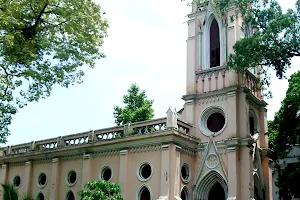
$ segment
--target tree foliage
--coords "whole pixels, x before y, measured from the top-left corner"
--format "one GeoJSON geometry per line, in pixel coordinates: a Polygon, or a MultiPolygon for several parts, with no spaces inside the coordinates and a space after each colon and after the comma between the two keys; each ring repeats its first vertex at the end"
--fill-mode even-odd
{"type": "Polygon", "coordinates": [[[123,98],[123,102],[125,105],[124,109],[118,106],[114,106],[114,111],[115,123],[118,125],[124,125],[128,123],[130,123],[148,120],[154,117],[154,111],[152,108],[153,100],[148,100],[146,94],[145,90],[141,92],[140,93],[140,89],[136,83],[132,84],[128,90],[128,94],[124,95],[123,98]]]}
{"type": "MultiPolygon", "coordinates": [[[[286,70],[291,66],[291,59],[296,56],[300,56],[300,0],[298,0],[294,9],[289,9],[285,12],[283,12],[281,7],[276,0],[212,0],[211,2],[215,8],[227,21],[236,19],[242,16],[243,20],[243,32],[245,33],[245,37],[236,42],[233,47],[234,53],[230,55],[227,64],[229,68],[239,71],[243,71],[250,68],[261,66],[261,70],[260,73],[263,74],[262,84],[269,85],[269,69],[275,70],[277,77],[281,79],[281,78],[285,77],[286,70]],[[236,12],[234,16],[229,16],[225,13],[231,6],[235,6],[236,12]]],[[[208,0],[195,0],[196,4],[208,2],[208,0]]]]}
{"type": "Polygon", "coordinates": [[[8,126],[11,122],[12,116],[17,112],[18,108],[25,106],[28,102],[37,101],[41,98],[45,98],[49,96],[52,89],[55,84],[65,87],[81,82],[81,77],[85,74],[82,70],[82,66],[94,67],[96,60],[105,56],[99,49],[103,43],[103,39],[107,34],[108,23],[104,17],[100,6],[91,0],[22,0],[14,1],[0,0],[0,120],[0,143],[6,142],[6,137],[9,133],[8,126]]]}
{"type": "Polygon", "coordinates": [[[271,153],[269,154],[270,158],[274,161],[280,172],[279,177],[277,181],[277,185],[279,189],[279,195],[281,199],[287,200],[291,199],[292,195],[296,194],[300,195],[295,187],[298,183],[300,176],[300,162],[293,164],[288,164],[286,168],[282,170],[278,165],[278,160],[286,157],[292,148],[295,144],[299,144],[300,134],[300,91],[300,70],[291,76],[289,80],[289,86],[284,99],[281,104],[281,108],[279,110],[275,115],[274,121],[269,121],[269,133],[271,153]]]}
{"type": "Polygon", "coordinates": [[[2,184],[2,189],[3,193],[2,191],[3,200],[18,200],[18,193],[14,186],[11,184],[2,184]]]}
{"type": "MultiPolygon", "coordinates": [[[[9,184],[2,184],[2,191],[3,191],[2,195],[2,199],[5,200],[18,200],[19,198],[19,196],[18,192],[13,184],[7,183],[9,184]]],[[[30,193],[25,193],[21,199],[24,200],[37,200],[40,198],[34,198],[32,194],[30,193]]],[[[48,200],[48,198],[44,198],[47,200],[48,200]]]]}
{"type": "Polygon", "coordinates": [[[120,186],[117,184],[104,181],[91,181],[93,182],[88,182],[85,186],[85,188],[88,190],[82,190],[78,193],[81,199],[82,200],[100,200],[98,199],[105,200],[123,200],[123,199],[120,193],[120,186]]]}

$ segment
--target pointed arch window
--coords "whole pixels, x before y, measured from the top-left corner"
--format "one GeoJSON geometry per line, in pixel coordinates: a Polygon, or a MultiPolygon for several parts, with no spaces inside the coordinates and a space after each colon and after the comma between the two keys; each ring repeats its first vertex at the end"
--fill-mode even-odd
{"type": "Polygon", "coordinates": [[[220,40],[219,27],[217,22],[216,19],[213,19],[213,20],[210,27],[210,67],[215,67],[220,66],[220,40]]]}
{"type": "Polygon", "coordinates": [[[181,198],[183,200],[189,200],[187,187],[185,186],[184,186],[181,191],[180,199],[181,198]]]}
{"type": "Polygon", "coordinates": [[[144,186],[141,187],[139,191],[137,200],[151,200],[151,193],[148,187],[144,185],[144,186]]]}

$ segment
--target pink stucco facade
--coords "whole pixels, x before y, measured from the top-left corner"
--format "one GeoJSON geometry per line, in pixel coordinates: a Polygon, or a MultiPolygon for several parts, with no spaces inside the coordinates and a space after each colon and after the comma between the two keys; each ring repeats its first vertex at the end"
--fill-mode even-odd
{"type": "Polygon", "coordinates": [[[15,184],[20,195],[28,192],[34,195],[42,195],[52,200],[61,199],[65,200],[79,199],[77,192],[82,189],[85,183],[92,180],[107,179],[107,181],[119,183],[125,200],[147,200],[168,199],[196,200],[227,199],[248,200],[252,199],[263,200],[271,200],[272,188],[269,161],[266,155],[268,147],[266,111],[266,104],[258,87],[259,76],[251,70],[240,73],[228,70],[224,66],[235,42],[245,35],[241,29],[242,19],[237,19],[232,22],[228,19],[235,10],[229,10],[226,16],[220,16],[209,4],[200,7],[194,6],[188,22],[186,88],[186,92],[183,96],[184,106],[177,114],[172,108],[168,110],[167,117],[133,124],[129,126],[119,126],[22,144],[8,147],[2,150],[0,176],[0,183],[11,183],[15,184]],[[218,46],[217,51],[219,66],[211,67],[211,32],[219,31],[218,46]],[[209,27],[215,19],[218,25],[218,29],[213,30],[209,27]]]}

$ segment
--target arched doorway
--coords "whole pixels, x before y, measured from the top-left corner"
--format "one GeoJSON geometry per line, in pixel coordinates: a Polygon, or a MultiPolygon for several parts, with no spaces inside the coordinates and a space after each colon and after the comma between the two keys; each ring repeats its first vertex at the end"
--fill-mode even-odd
{"type": "Polygon", "coordinates": [[[225,193],[223,188],[219,183],[215,183],[211,189],[209,193],[208,200],[225,200],[225,193]]]}
{"type": "Polygon", "coordinates": [[[227,195],[228,189],[227,182],[223,176],[218,172],[214,170],[212,170],[199,180],[198,181],[195,186],[193,191],[194,197],[194,199],[199,200],[225,200],[227,199],[227,195]]]}

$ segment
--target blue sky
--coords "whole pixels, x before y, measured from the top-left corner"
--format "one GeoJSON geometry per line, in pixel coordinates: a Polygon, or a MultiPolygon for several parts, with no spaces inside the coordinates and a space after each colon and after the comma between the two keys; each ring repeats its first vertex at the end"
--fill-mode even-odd
{"type": "MultiPolygon", "coordinates": [[[[136,82],[141,89],[145,89],[148,97],[154,100],[155,117],[164,117],[169,106],[174,106],[179,110],[183,105],[182,95],[185,93],[186,53],[187,25],[185,24],[186,16],[191,10],[180,0],[120,0],[116,1],[108,0],[97,0],[106,12],[110,25],[108,32],[109,36],[105,41],[102,51],[108,56],[104,59],[99,60],[95,69],[85,69],[84,83],[68,88],[55,87],[50,97],[31,104],[20,110],[13,118],[12,125],[10,126],[11,134],[6,145],[12,145],[91,130],[114,126],[113,109],[114,105],[122,105],[122,96],[127,90],[131,83],[136,82]]],[[[270,88],[273,93],[273,99],[268,100],[268,119],[272,119],[275,112],[279,109],[281,101],[284,97],[288,85],[286,80],[277,80],[273,74],[272,83],[270,88]]],[[[295,0],[279,0],[284,9],[294,7],[295,0]]],[[[300,59],[294,59],[289,75],[299,69],[300,59]]]]}

